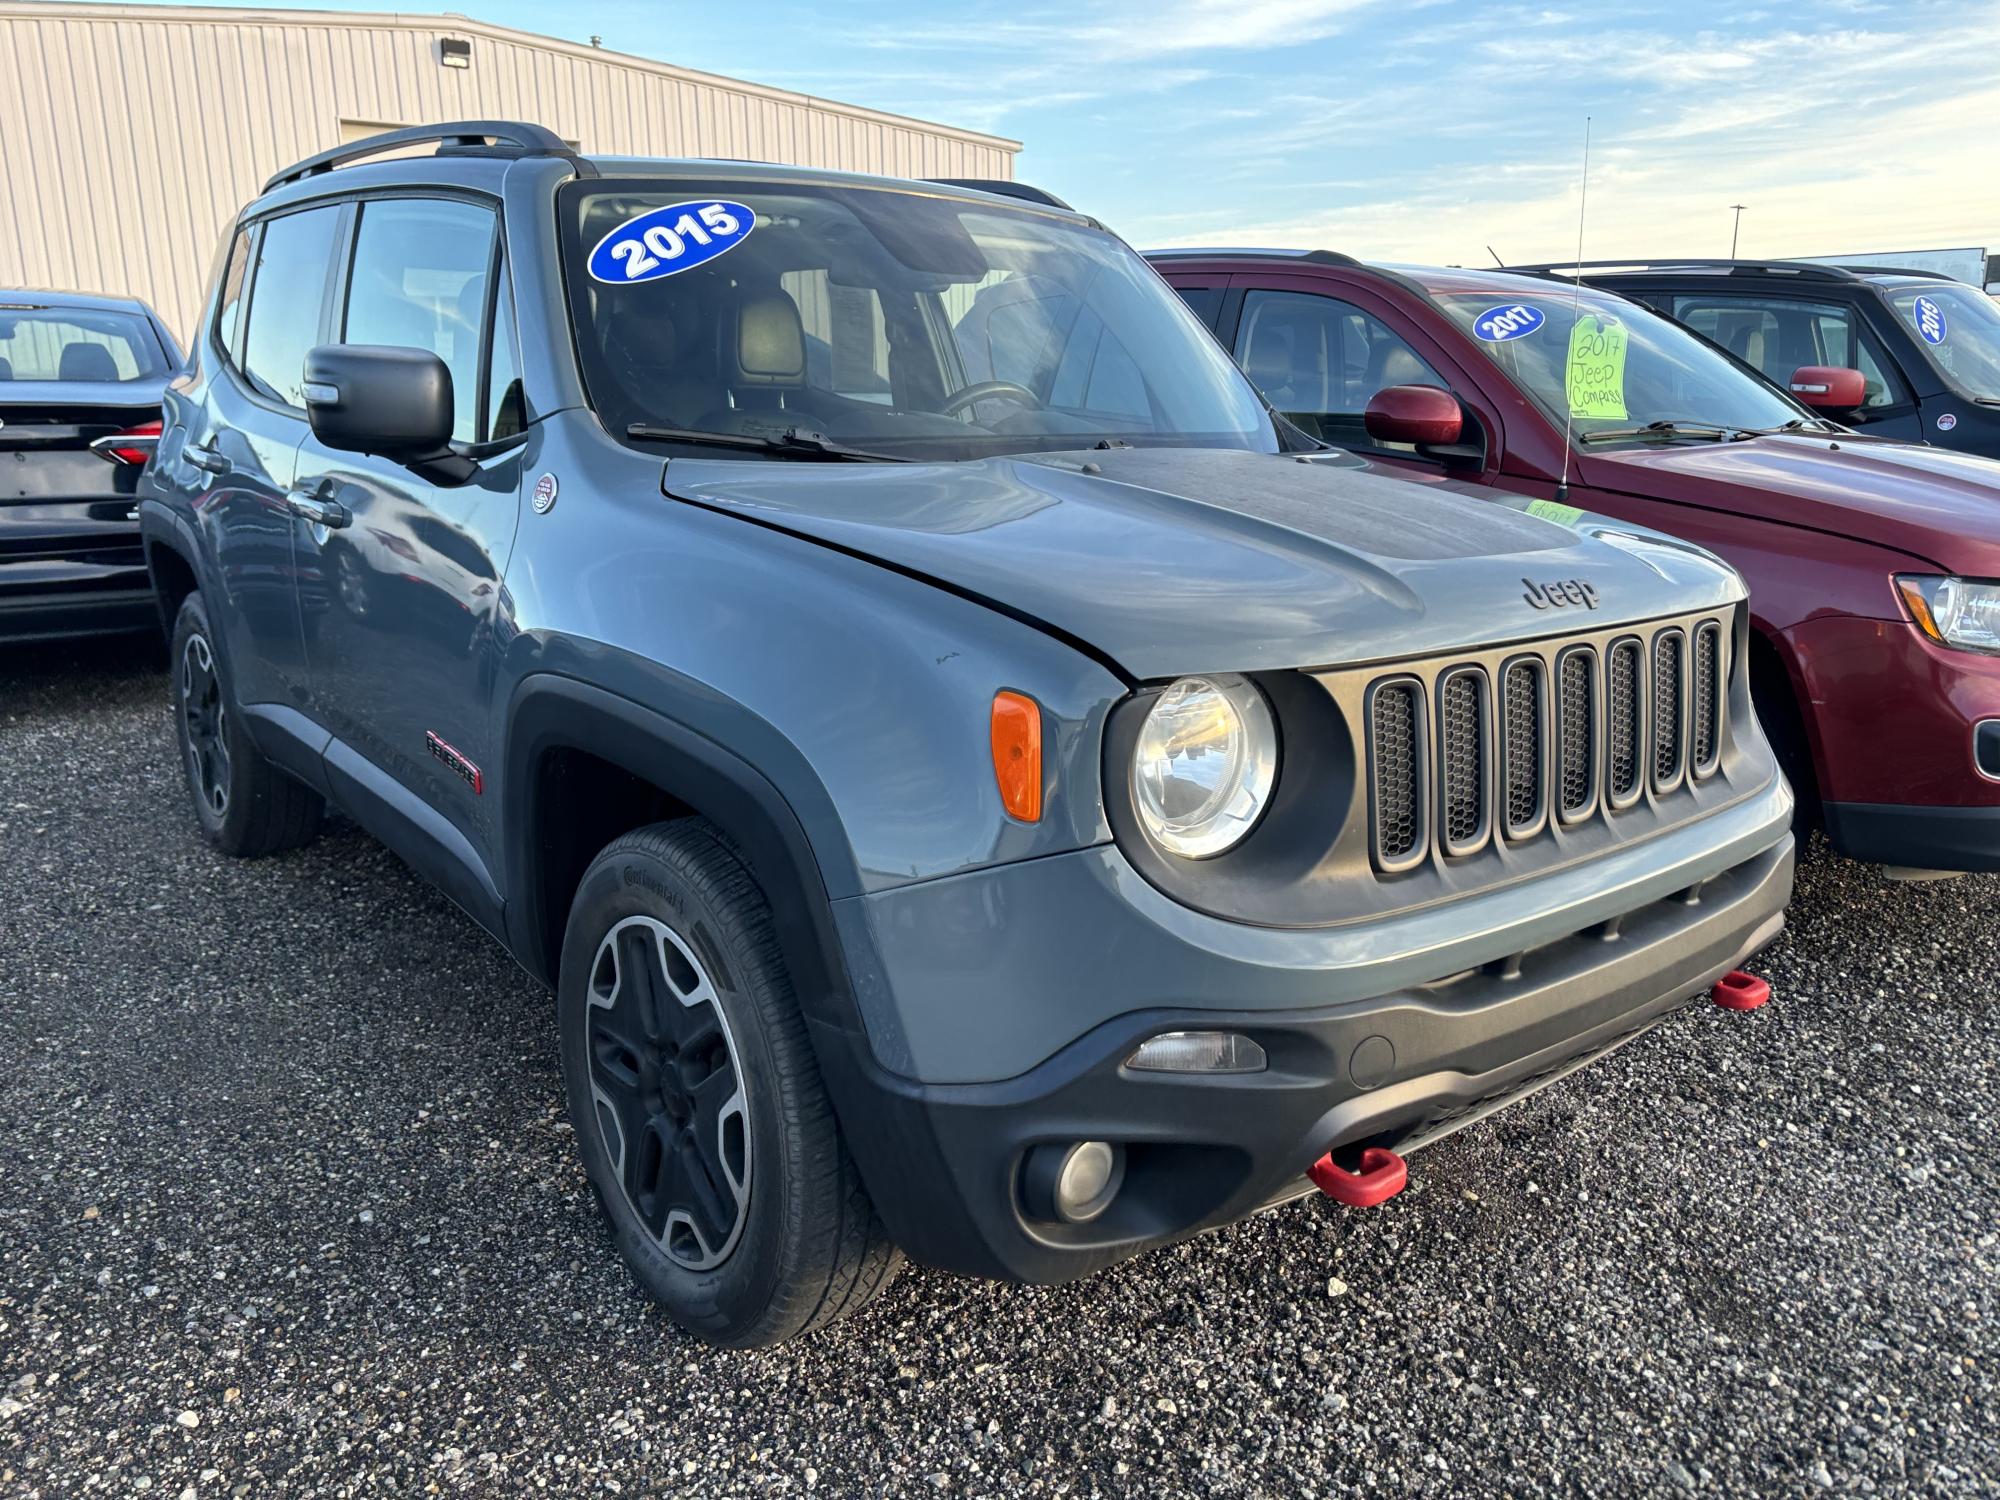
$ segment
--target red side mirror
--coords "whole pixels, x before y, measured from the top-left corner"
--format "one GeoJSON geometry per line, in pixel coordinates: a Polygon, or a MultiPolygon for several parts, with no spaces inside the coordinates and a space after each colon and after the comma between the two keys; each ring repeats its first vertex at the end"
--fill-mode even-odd
{"type": "Polygon", "coordinates": [[[1852,410],[1861,406],[1866,399],[1866,383],[1861,371],[1850,368],[1808,365],[1797,368],[1790,379],[1790,392],[1804,404],[1814,409],[1835,411],[1852,410]]]}
{"type": "Polygon", "coordinates": [[[1380,442],[1446,446],[1458,444],[1463,432],[1463,411],[1457,398],[1447,391],[1432,386],[1402,385],[1382,388],[1368,402],[1364,412],[1364,427],[1369,436],[1380,442]]]}

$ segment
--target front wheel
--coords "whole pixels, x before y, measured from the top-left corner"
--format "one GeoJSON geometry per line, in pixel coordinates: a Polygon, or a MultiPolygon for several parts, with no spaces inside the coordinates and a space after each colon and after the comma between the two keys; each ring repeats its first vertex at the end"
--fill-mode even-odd
{"type": "Polygon", "coordinates": [[[714,1344],[769,1345],[832,1322],[865,1304],[890,1283],[900,1265],[839,1134],[759,886],[717,829],[689,818],[643,829],[612,842],[587,870],[573,903],[561,960],[558,1007],[565,1086],[583,1160],[624,1260],[678,1324],[714,1344]]]}

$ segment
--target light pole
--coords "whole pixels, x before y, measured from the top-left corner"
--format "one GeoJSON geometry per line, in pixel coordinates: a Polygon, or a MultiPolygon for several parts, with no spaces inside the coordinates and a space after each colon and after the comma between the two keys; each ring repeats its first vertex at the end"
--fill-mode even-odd
{"type": "Polygon", "coordinates": [[[1735,259],[1737,255],[1737,246],[1741,215],[1747,205],[1739,204],[1730,205],[1734,211],[1734,218],[1732,226],[1732,234],[1730,258],[1735,259]]]}

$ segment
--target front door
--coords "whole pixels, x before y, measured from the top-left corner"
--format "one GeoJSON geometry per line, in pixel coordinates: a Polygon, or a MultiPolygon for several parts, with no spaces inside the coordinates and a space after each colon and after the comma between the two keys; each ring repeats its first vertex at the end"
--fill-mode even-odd
{"type": "Polygon", "coordinates": [[[501,578],[515,534],[521,468],[512,314],[498,251],[496,214],[487,205],[462,199],[394,197],[363,201],[358,208],[337,342],[418,348],[439,355],[452,374],[457,416],[454,438],[479,464],[464,484],[434,483],[387,459],[332,451],[309,435],[299,449],[295,496],[327,521],[301,527],[301,571],[325,583],[304,621],[312,713],[335,737],[325,753],[328,778],[340,800],[477,915],[486,918],[498,848],[499,706],[491,701],[501,578]]]}

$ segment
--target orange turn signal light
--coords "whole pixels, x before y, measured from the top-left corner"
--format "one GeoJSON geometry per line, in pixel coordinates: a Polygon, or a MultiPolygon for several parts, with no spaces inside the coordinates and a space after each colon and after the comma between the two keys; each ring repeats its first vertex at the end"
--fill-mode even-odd
{"type": "Polygon", "coordinates": [[[1042,811],[1042,730],[1040,709],[1033,699],[1012,691],[1001,691],[993,698],[990,726],[990,742],[996,781],[1004,808],[1015,819],[1031,823],[1039,821],[1042,811]]]}

